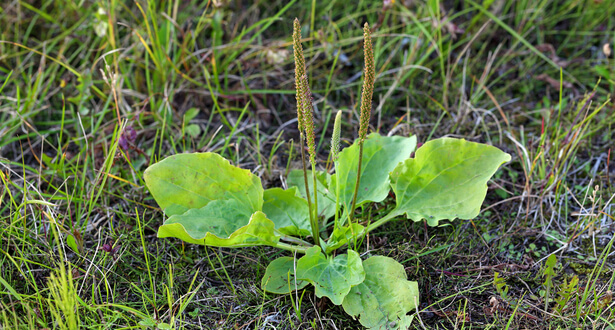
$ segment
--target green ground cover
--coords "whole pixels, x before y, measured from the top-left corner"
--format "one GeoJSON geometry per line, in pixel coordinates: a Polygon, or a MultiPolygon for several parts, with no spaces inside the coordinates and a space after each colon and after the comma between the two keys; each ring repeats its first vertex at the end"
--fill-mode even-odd
{"type": "MultiPolygon", "coordinates": [[[[454,220],[433,228],[423,222],[393,221],[370,233],[359,250],[364,260],[372,254],[389,256],[402,263],[409,278],[418,282],[421,299],[411,327],[422,329],[452,328],[615,329],[615,303],[612,292],[615,278],[614,141],[615,108],[610,100],[615,89],[615,5],[608,0],[360,1],[351,6],[345,1],[44,1],[15,1],[0,3],[0,301],[0,328],[17,328],[339,329],[358,328],[359,322],[309,288],[290,296],[263,293],[259,282],[271,260],[293,254],[268,247],[237,249],[205,247],[155,237],[165,217],[144,184],[144,169],[168,156],[185,152],[215,152],[257,175],[265,188],[285,186],[289,170],[301,168],[294,91],[294,70],[291,35],[295,16],[303,22],[303,48],[314,100],[318,169],[330,171],[329,144],[335,112],[342,110],[342,148],[349,146],[358,133],[363,61],[363,23],[370,22],[375,53],[376,81],[370,131],[384,135],[417,136],[419,144],[444,136],[491,144],[513,156],[492,178],[481,213],[474,220],[454,220]]],[[[358,208],[357,220],[367,222],[396,203],[392,198],[358,208]]]]}

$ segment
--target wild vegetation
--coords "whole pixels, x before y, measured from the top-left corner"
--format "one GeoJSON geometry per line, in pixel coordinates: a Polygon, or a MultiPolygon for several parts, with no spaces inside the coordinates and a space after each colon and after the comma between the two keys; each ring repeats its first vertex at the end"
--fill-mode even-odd
{"type": "MultiPolygon", "coordinates": [[[[420,302],[408,314],[411,328],[574,328],[615,329],[615,303],[612,292],[615,279],[613,158],[615,111],[611,98],[615,88],[615,5],[606,0],[472,1],[360,1],[351,7],[344,1],[133,1],[44,1],[11,1],[0,5],[0,191],[0,328],[12,328],[344,329],[361,327],[360,310],[302,283],[273,295],[266,279],[272,263],[290,271],[312,244],[333,262],[355,255],[367,270],[380,255],[399,263],[392,272],[416,282],[420,302]],[[215,154],[211,168],[245,174],[266,196],[262,214],[273,214],[280,201],[291,201],[304,221],[273,232],[289,246],[306,246],[300,249],[277,249],[266,243],[235,250],[219,244],[197,245],[159,236],[173,218],[156,194],[147,175],[172,158],[215,154]],[[354,189],[357,170],[343,169],[361,149],[368,155],[378,140],[395,141],[398,160],[419,163],[437,141],[465,141],[510,154],[512,159],[483,178],[488,188],[479,215],[440,217],[437,222],[424,214],[395,213],[402,199],[393,173],[381,199],[364,198],[354,189]],[[373,102],[366,102],[361,82],[371,79],[364,69],[364,22],[373,42],[373,102]],[[296,16],[304,25],[294,33],[303,49],[305,70],[295,76],[292,33],[296,16]],[[297,108],[312,103],[313,133],[298,124],[297,108]],[[338,193],[326,176],[346,171],[349,184],[338,193]],[[330,147],[335,121],[338,125],[340,154],[330,147]],[[312,88],[300,105],[295,98],[295,86],[312,88]],[[306,201],[305,187],[318,198],[306,201]],[[377,222],[392,211],[391,222],[377,222]],[[365,117],[364,107],[371,103],[371,116],[365,117]],[[312,164],[304,179],[303,164],[312,164]],[[339,201],[322,199],[327,192],[339,201]],[[403,149],[415,138],[416,147],[403,149]],[[304,148],[304,138],[315,139],[304,148]]],[[[444,164],[455,160],[448,155],[426,160],[444,164]]],[[[375,328],[397,328],[404,322],[384,322],[375,328]]],[[[373,178],[369,165],[363,164],[368,178],[373,178]]]]}

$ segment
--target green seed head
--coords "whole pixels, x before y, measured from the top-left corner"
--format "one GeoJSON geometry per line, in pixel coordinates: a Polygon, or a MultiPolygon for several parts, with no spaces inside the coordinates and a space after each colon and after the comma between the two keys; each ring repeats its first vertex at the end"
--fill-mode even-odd
{"type": "Polygon", "coordinates": [[[367,134],[368,127],[371,114],[372,100],[375,78],[375,70],[374,57],[371,36],[371,32],[368,23],[365,23],[364,28],[364,59],[365,63],[363,87],[360,114],[360,121],[359,136],[360,142],[363,142],[367,134]]]}
{"type": "Polygon", "coordinates": [[[331,157],[332,161],[337,161],[337,160],[339,156],[340,146],[341,124],[341,119],[342,111],[338,109],[334,122],[334,127],[331,142],[331,157]]]}
{"type": "Polygon", "coordinates": [[[310,162],[314,164],[315,158],[315,137],[313,115],[312,96],[308,81],[307,75],[303,75],[302,84],[304,88],[304,93],[302,94],[302,98],[301,102],[303,106],[302,111],[301,109],[302,124],[305,132],[306,140],[308,147],[308,152],[310,156],[310,162]]]}

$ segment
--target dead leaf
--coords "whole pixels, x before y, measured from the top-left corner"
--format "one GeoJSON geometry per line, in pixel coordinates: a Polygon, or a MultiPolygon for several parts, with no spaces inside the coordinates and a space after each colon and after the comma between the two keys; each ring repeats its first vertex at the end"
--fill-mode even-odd
{"type": "Polygon", "coordinates": [[[609,44],[607,43],[606,42],[603,46],[603,49],[602,49],[605,56],[608,57],[611,55],[611,49],[609,44]]]}
{"type": "MultiPolygon", "coordinates": [[[[552,87],[558,90],[560,89],[560,81],[552,78],[550,77],[546,74],[541,74],[539,75],[534,77],[535,79],[546,82],[547,83],[552,87]]],[[[573,88],[573,84],[569,82],[563,81],[561,85],[565,88],[569,89],[573,88]]]]}
{"type": "Polygon", "coordinates": [[[494,296],[493,295],[490,299],[489,303],[490,303],[491,307],[490,311],[492,315],[494,313],[497,308],[498,310],[499,304],[500,304],[498,299],[494,296]]]}
{"type": "Polygon", "coordinates": [[[280,65],[284,63],[287,59],[289,56],[289,51],[286,49],[268,49],[266,53],[266,60],[268,64],[275,65],[280,65]]]}
{"type": "Polygon", "coordinates": [[[541,44],[536,46],[535,48],[540,51],[544,53],[548,53],[550,58],[554,63],[563,68],[566,68],[569,64],[573,62],[574,60],[572,61],[563,59],[557,56],[555,49],[555,48],[552,44],[544,43],[546,44],[541,44]]]}

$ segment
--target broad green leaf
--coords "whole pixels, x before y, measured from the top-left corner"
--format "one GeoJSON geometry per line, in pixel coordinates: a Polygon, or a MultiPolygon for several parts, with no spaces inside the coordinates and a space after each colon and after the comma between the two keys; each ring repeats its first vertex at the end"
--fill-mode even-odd
{"type": "Polygon", "coordinates": [[[264,191],[264,196],[263,211],[268,218],[274,222],[275,228],[284,234],[298,236],[307,236],[311,234],[311,229],[309,221],[309,213],[307,201],[297,195],[297,188],[293,187],[287,190],[279,188],[273,188],[264,191]]]}
{"type": "Polygon", "coordinates": [[[391,185],[396,196],[397,207],[393,212],[400,215],[405,213],[409,219],[416,221],[426,219],[429,225],[436,226],[441,219],[470,219],[477,216],[487,191],[487,183],[501,164],[510,160],[510,155],[492,146],[451,138],[443,138],[429,141],[416,151],[415,158],[408,159],[395,168],[391,174],[391,185]]]}
{"type": "MultiPolygon", "coordinates": [[[[357,194],[357,206],[367,202],[380,202],[386,198],[390,189],[389,173],[401,162],[408,158],[415,149],[416,145],[416,137],[405,138],[400,136],[385,137],[373,132],[364,142],[363,148],[362,167],[360,185],[357,194]]],[[[348,210],[351,205],[355,189],[359,155],[359,145],[356,141],[353,145],[342,150],[335,164],[336,174],[331,177],[331,192],[336,193],[336,183],[340,182],[340,203],[348,210]]]]}
{"type": "Polygon", "coordinates": [[[303,288],[310,283],[309,282],[295,279],[295,275],[296,263],[294,257],[280,257],[270,263],[267,268],[261,282],[262,289],[268,292],[279,294],[289,293],[303,288]]]}
{"type": "Polygon", "coordinates": [[[280,238],[274,234],[274,223],[266,217],[264,213],[258,211],[251,215],[234,199],[228,200],[218,200],[211,202],[202,208],[190,210],[181,215],[171,216],[158,230],[158,237],[162,238],[169,237],[175,237],[189,243],[223,247],[240,247],[260,245],[276,245],[280,238]]]}
{"type": "Polygon", "coordinates": [[[348,243],[353,241],[353,237],[359,237],[363,235],[364,227],[361,225],[353,222],[352,227],[348,225],[334,229],[330,237],[327,242],[326,253],[329,253],[335,250],[348,243]]]}
{"type": "Polygon", "coordinates": [[[240,204],[249,206],[252,212],[262,210],[263,189],[259,178],[247,170],[241,169],[230,164],[228,160],[215,153],[193,153],[173,155],[149,167],[144,174],[145,181],[150,191],[159,205],[164,211],[167,216],[179,215],[191,209],[200,209],[212,201],[224,198],[237,200],[240,204]]]}
{"type": "Polygon", "coordinates": [[[342,305],[347,314],[354,316],[360,315],[359,321],[362,325],[370,329],[408,329],[413,317],[405,314],[415,309],[419,301],[419,292],[417,282],[409,281],[403,266],[392,258],[381,256],[374,256],[364,261],[363,265],[365,272],[365,280],[352,288],[350,292],[345,298],[342,305]]]}
{"type": "Polygon", "coordinates": [[[339,255],[334,258],[323,254],[320,247],[315,246],[307,250],[306,254],[297,261],[297,279],[306,280],[314,286],[317,297],[327,296],[335,305],[341,305],[345,297],[353,286],[363,282],[365,275],[360,257],[355,251],[348,250],[348,254],[339,255]]]}
{"type": "Polygon", "coordinates": [[[81,252],[79,248],[76,240],[74,236],[69,234],[68,236],[67,234],[66,241],[67,245],[76,253],[80,253],[81,252]]]}
{"type": "Polygon", "coordinates": [[[201,129],[199,125],[195,124],[190,124],[185,127],[185,131],[189,136],[193,138],[197,138],[201,133],[201,129]]]}
{"type": "MultiPolygon", "coordinates": [[[[328,188],[328,183],[330,179],[330,175],[321,171],[317,171],[318,205],[318,214],[325,219],[331,218],[335,213],[335,195],[328,188]]],[[[289,187],[297,187],[301,197],[306,198],[305,181],[302,170],[294,170],[289,173],[287,180],[289,187]]],[[[313,185],[312,172],[308,170],[307,172],[308,182],[308,186],[310,193],[310,197],[313,204],[313,185]]]]}
{"type": "Polygon", "coordinates": [[[199,113],[199,109],[195,108],[191,108],[187,110],[184,115],[184,123],[188,123],[189,122],[196,117],[199,113]]]}

